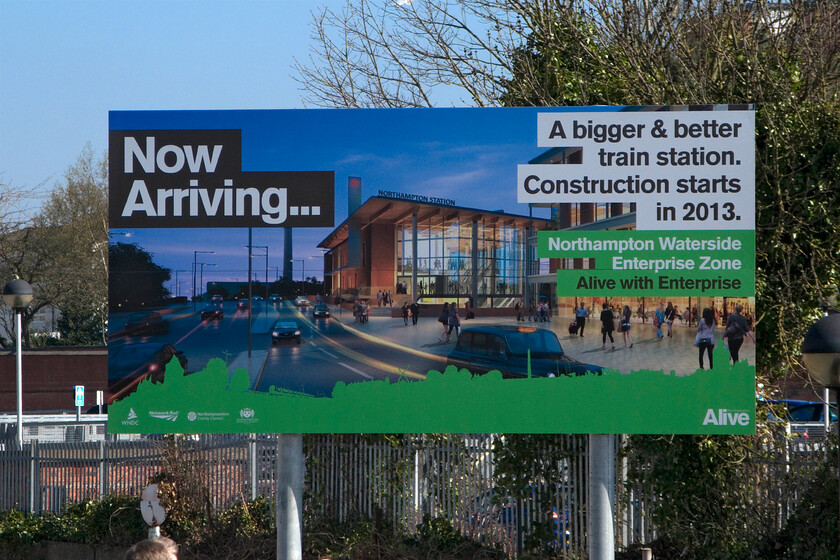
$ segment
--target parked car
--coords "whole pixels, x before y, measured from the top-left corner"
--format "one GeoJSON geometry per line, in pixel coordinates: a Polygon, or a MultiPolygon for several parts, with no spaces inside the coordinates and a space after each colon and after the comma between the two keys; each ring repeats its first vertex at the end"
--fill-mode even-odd
{"type": "Polygon", "coordinates": [[[272,344],[277,344],[284,341],[291,341],[301,344],[301,326],[295,321],[284,319],[279,319],[274,324],[271,329],[272,344]]]}
{"type": "Polygon", "coordinates": [[[311,304],[308,298],[304,296],[298,296],[295,300],[295,305],[299,307],[307,307],[311,304]]]}
{"type": "Polygon", "coordinates": [[[330,318],[330,312],[328,308],[325,304],[318,304],[313,307],[312,312],[312,318],[330,318]]]}
{"type": "Polygon", "coordinates": [[[237,309],[240,310],[246,310],[250,308],[250,302],[247,298],[243,298],[238,300],[237,305],[237,309]]]}
{"type": "Polygon", "coordinates": [[[126,334],[135,336],[150,335],[148,336],[164,334],[169,333],[169,324],[158,312],[148,312],[146,313],[139,313],[133,314],[129,317],[124,329],[126,334]]]}
{"type": "Polygon", "coordinates": [[[210,305],[212,306],[205,307],[201,312],[201,321],[210,320],[220,320],[224,318],[224,313],[221,306],[210,305]]]}
{"type": "Polygon", "coordinates": [[[532,327],[502,326],[477,326],[463,329],[455,348],[447,357],[447,364],[466,369],[475,374],[484,374],[493,370],[499,370],[505,378],[526,377],[528,372],[528,351],[530,350],[531,376],[536,377],[546,377],[562,375],[584,375],[588,373],[600,374],[603,370],[600,366],[585,364],[573,358],[565,353],[555,333],[547,329],[532,327]]]}
{"type": "Polygon", "coordinates": [[[111,398],[121,396],[132,389],[144,378],[150,379],[155,383],[163,382],[166,367],[173,357],[177,358],[183,370],[187,372],[188,360],[184,353],[178,350],[171,344],[145,343],[138,344],[126,344],[109,353],[108,366],[108,387],[111,398]]]}

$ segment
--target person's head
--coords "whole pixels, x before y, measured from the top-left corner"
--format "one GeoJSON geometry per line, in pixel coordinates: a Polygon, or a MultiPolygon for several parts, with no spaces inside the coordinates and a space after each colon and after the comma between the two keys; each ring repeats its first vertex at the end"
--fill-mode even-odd
{"type": "Polygon", "coordinates": [[[604,302],[602,306],[603,309],[609,309],[609,303],[605,302],[604,302]]]}
{"type": "Polygon", "coordinates": [[[625,304],[623,310],[624,308],[624,312],[629,312],[630,310],[630,306],[625,304]]]}
{"type": "Polygon", "coordinates": [[[735,313],[740,314],[742,313],[743,307],[741,304],[737,304],[735,307],[735,313]]]}
{"type": "Polygon", "coordinates": [[[669,311],[673,309],[673,307],[672,302],[668,302],[667,305],[666,309],[669,311]]]}
{"type": "Polygon", "coordinates": [[[580,308],[584,308],[584,304],[582,301],[580,304],[580,308]]]}
{"type": "Polygon", "coordinates": [[[449,308],[449,304],[450,303],[446,302],[445,301],[443,305],[444,309],[448,309],[449,308]]]}
{"type": "Polygon", "coordinates": [[[177,560],[177,544],[172,540],[166,537],[159,537],[161,538],[149,539],[140,542],[131,547],[124,555],[123,560],[177,560]]]}
{"type": "Polygon", "coordinates": [[[702,316],[707,326],[714,324],[715,319],[715,315],[713,310],[709,308],[704,308],[702,316]]]}
{"type": "Polygon", "coordinates": [[[663,307],[661,300],[660,302],[656,304],[656,310],[658,311],[662,311],[663,307]]]}

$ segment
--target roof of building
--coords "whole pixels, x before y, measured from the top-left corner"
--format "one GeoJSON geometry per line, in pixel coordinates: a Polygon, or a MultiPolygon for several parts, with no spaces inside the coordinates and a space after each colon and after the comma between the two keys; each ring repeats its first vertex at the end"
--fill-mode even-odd
{"type": "Polygon", "coordinates": [[[372,196],[361,207],[331,232],[317,247],[332,249],[348,237],[350,218],[358,218],[362,228],[377,222],[398,224],[411,223],[413,213],[418,212],[418,223],[437,218],[442,222],[451,220],[457,217],[466,221],[484,221],[484,223],[496,223],[520,228],[526,227],[530,221],[536,229],[545,229],[552,221],[545,219],[507,213],[502,210],[491,211],[423,201],[402,199],[379,196],[372,196]]]}

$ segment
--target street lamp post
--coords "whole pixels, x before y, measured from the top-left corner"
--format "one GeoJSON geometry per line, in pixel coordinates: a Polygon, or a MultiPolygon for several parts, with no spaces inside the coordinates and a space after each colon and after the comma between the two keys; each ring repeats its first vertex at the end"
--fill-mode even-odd
{"type": "MultiPolygon", "coordinates": [[[[204,266],[217,266],[216,264],[212,263],[196,263],[201,266],[200,271],[199,288],[203,290],[203,270],[204,266]]],[[[202,296],[202,303],[203,301],[203,294],[202,296]]]]}
{"type": "MultiPolygon", "coordinates": [[[[826,387],[835,391],[835,397],[840,403],[840,311],[825,306],[823,317],[813,324],[805,336],[802,346],[803,360],[809,373],[820,383],[826,387]]],[[[840,429],[838,429],[838,505],[840,509],[840,429]]],[[[830,423],[830,406],[826,411],[826,416],[830,423]]]]}
{"type": "Polygon", "coordinates": [[[301,262],[302,270],[301,291],[301,295],[305,295],[305,259],[290,259],[290,262],[294,263],[295,262],[301,262]]]}
{"type": "Polygon", "coordinates": [[[210,251],[194,250],[194,260],[192,272],[193,280],[193,287],[192,291],[193,307],[195,309],[196,284],[197,259],[197,254],[214,254],[216,251],[210,251]]]}
{"type": "Polygon", "coordinates": [[[4,286],[2,294],[4,303],[14,310],[16,325],[16,378],[17,420],[17,439],[19,448],[23,447],[22,397],[22,318],[23,310],[27,308],[33,297],[33,290],[29,283],[20,279],[13,279],[4,286]]]}
{"type": "Polygon", "coordinates": [[[269,246],[263,246],[251,245],[252,249],[257,248],[265,249],[265,258],[266,262],[265,271],[265,284],[266,294],[265,296],[267,301],[269,296],[268,291],[268,283],[269,285],[268,276],[269,269],[268,262],[268,252],[269,246]]]}

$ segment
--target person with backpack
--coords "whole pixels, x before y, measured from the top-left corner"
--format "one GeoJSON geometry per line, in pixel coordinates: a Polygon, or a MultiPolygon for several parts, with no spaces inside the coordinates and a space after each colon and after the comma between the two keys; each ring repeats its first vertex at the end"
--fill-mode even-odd
{"type": "Polygon", "coordinates": [[[727,344],[730,352],[730,357],[732,361],[733,365],[739,361],[739,350],[743,343],[744,336],[749,336],[755,343],[755,338],[751,331],[749,324],[741,313],[743,306],[737,303],[733,313],[728,316],[724,336],[727,340],[727,344]]]}
{"type": "Polygon", "coordinates": [[[447,333],[449,326],[449,318],[450,314],[449,307],[449,303],[445,302],[442,309],[441,313],[437,321],[442,324],[442,332],[439,337],[439,342],[443,342],[443,337],[447,335],[447,333]]]}
{"type": "Polygon", "coordinates": [[[448,322],[449,328],[447,334],[446,342],[449,342],[452,331],[455,330],[456,334],[456,338],[460,338],[460,318],[458,313],[457,302],[452,302],[449,307],[449,315],[448,322]]]}

